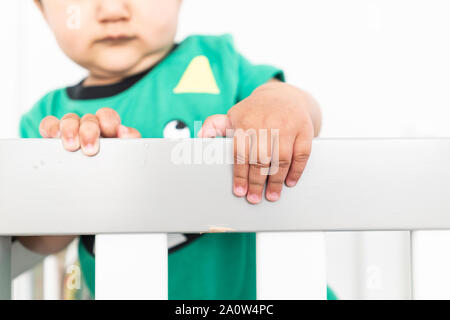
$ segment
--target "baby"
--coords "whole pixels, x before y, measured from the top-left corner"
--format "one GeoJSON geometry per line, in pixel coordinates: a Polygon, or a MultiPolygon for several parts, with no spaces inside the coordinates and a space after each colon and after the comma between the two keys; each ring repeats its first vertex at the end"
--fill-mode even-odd
{"type": "MultiPolygon", "coordinates": [[[[230,36],[192,36],[179,43],[174,43],[181,0],[35,0],[61,48],[68,57],[88,71],[88,76],[77,85],[53,91],[44,96],[21,120],[20,129],[22,138],[60,138],[65,149],[72,152],[80,150],[89,157],[99,153],[100,138],[131,138],[194,137],[194,122],[203,120],[203,126],[197,136],[202,138],[223,136],[232,129],[234,141],[233,193],[256,206],[264,197],[269,201],[278,201],[284,184],[292,188],[298,183],[309,157],[313,138],[319,134],[321,123],[320,109],[314,99],[305,91],[285,83],[282,71],[270,66],[252,64],[236,51],[230,36]],[[79,12],[75,22],[68,19],[68,12],[79,12]]],[[[169,299],[256,299],[256,285],[255,234],[245,233],[237,234],[169,235],[169,299]]],[[[56,253],[66,247],[74,237],[19,237],[19,241],[29,249],[44,254],[56,253]]],[[[80,263],[89,289],[94,296],[94,237],[82,236],[79,247],[80,263]]]]}

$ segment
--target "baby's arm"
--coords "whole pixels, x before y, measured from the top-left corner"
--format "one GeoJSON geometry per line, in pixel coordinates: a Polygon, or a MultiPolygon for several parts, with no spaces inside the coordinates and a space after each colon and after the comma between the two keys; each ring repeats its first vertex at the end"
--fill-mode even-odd
{"type": "MultiPolygon", "coordinates": [[[[88,156],[95,156],[99,151],[99,140],[101,136],[107,138],[141,138],[140,133],[135,129],[123,126],[119,115],[112,109],[104,108],[97,111],[96,115],[90,114],[85,115],[81,118],[75,114],[67,114],[60,120],[52,116],[48,116],[41,121],[39,130],[42,138],[61,138],[64,148],[69,151],[76,151],[81,148],[84,154],[88,156]]],[[[45,255],[57,253],[65,248],[76,236],[34,236],[30,237],[16,237],[27,249],[45,255]]]]}
{"type": "Polygon", "coordinates": [[[76,237],[74,236],[31,236],[25,237],[17,237],[17,239],[23,246],[32,251],[44,255],[54,254],[61,251],[69,245],[76,237]]]}
{"type": "Polygon", "coordinates": [[[270,201],[277,201],[280,197],[283,184],[292,187],[297,184],[305,168],[311,152],[313,138],[319,135],[321,124],[321,113],[318,103],[306,92],[294,86],[274,80],[255,89],[251,95],[231,108],[226,115],[214,115],[206,120],[199,134],[203,138],[219,136],[224,136],[227,129],[234,130],[235,147],[234,152],[235,161],[233,179],[233,189],[236,196],[242,197],[246,196],[248,201],[253,204],[260,203],[264,189],[267,181],[265,196],[270,201]],[[278,137],[274,137],[272,133],[274,129],[278,131],[278,137]],[[239,148],[239,145],[251,145],[251,147],[239,148]],[[257,157],[253,160],[251,156],[254,151],[257,157]],[[276,144],[270,145],[275,141],[276,138],[276,144]]]}

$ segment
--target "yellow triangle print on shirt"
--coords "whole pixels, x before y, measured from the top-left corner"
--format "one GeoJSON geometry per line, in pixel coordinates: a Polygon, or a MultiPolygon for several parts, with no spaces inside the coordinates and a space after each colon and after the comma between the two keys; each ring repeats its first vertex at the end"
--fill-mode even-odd
{"type": "Polygon", "coordinates": [[[190,93],[220,94],[220,90],[217,85],[209,60],[206,56],[197,56],[191,61],[176,87],[173,91],[175,94],[190,93]]]}

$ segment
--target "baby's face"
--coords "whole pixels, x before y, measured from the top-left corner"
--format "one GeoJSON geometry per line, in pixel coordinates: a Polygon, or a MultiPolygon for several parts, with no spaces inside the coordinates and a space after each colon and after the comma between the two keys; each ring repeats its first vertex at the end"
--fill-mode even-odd
{"type": "Polygon", "coordinates": [[[181,0],[41,0],[44,15],[60,46],[69,58],[95,74],[107,76],[114,75],[118,76],[132,72],[146,61],[171,47],[175,37],[181,0]]]}

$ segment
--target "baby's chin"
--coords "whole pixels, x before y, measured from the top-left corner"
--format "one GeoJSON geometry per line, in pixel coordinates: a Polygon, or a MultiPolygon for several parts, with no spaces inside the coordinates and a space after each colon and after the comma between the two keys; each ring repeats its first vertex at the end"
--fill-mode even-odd
{"type": "Polygon", "coordinates": [[[91,66],[105,73],[108,73],[115,76],[125,76],[134,74],[144,70],[151,66],[143,66],[143,55],[136,52],[128,51],[130,52],[115,52],[112,50],[107,50],[105,53],[97,54],[94,60],[91,64],[91,66]]]}

